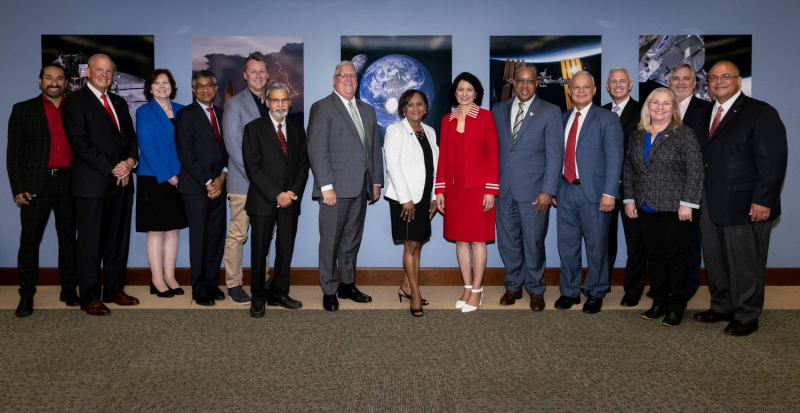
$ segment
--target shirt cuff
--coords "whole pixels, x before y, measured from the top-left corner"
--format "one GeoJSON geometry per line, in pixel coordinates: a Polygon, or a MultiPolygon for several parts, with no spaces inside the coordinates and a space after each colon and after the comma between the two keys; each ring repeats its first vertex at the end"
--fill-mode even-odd
{"type": "Polygon", "coordinates": [[[227,167],[224,167],[222,171],[223,173],[224,171],[227,175],[228,170],[227,167]]]}
{"type": "Polygon", "coordinates": [[[633,203],[636,201],[633,199],[624,199],[623,202],[623,204],[633,203]]]}
{"type": "Polygon", "coordinates": [[[206,186],[210,184],[213,180],[214,179],[209,179],[205,184],[206,186]]]}
{"type": "Polygon", "coordinates": [[[683,201],[680,201],[680,206],[683,206],[688,207],[694,209],[698,209],[701,207],[698,205],[683,201]]]}
{"type": "Polygon", "coordinates": [[[327,185],[326,185],[322,187],[321,186],[321,191],[324,191],[333,190],[333,185],[331,184],[327,185]]]}
{"type": "Polygon", "coordinates": [[[616,197],[606,194],[601,194],[604,196],[606,196],[616,199],[616,197]]]}

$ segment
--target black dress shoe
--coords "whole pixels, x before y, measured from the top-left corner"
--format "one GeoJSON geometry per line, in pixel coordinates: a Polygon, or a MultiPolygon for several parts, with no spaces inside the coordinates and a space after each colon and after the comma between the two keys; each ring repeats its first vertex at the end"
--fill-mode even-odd
{"type": "Polygon", "coordinates": [[[27,317],[32,315],[33,309],[33,295],[21,295],[19,303],[17,309],[16,307],[15,316],[18,317],[27,317]]]}
{"type": "Polygon", "coordinates": [[[66,290],[62,290],[59,297],[60,301],[65,303],[67,306],[72,307],[78,306],[80,304],[79,297],[77,293],[74,289],[68,289],[66,290]]]}
{"type": "Polygon", "coordinates": [[[341,284],[338,290],[338,298],[345,299],[349,299],[356,302],[361,303],[368,303],[372,301],[371,297],[361,292],[356,288],[354,284],[341,284]]]}
{"type": "Polygon", "coordinates": [[[260,318],[264,317],[265,313],[265,305],[263,301],[257,300],[251,300],[250,316],[254,318],[260,318]]]}
{"type": "Polygon", "coordinates": [[[175,295],[184,295],[185,293],[185,291],[180,287],[176,288],[170,288],[170,291],[175,295]]]}
{"type": "Polygon", "coordinates": [[[212,287],[206,289],[210,297],[215,300],[224,300],[225,296],[221,289],[217,286],[212,287]]]}
{"type": "Polygon", "coordinates": [[[734,320],[725,328],[724,333],[733,336],[747,336],[755,332],[758,328],[758,321],[752,323],[748,323],[737,320],[734,320]]]}
{"type": "Polygon", "coordinates": [[[152,295],[156,295],[161,298],[169,298],[174,297],[174,293],[168,286],[166,290],[162,292],[157,289],[154,285],[152,281],[151,280],[150,287],[150,294],[152,295]]]}
{"type": "Polygon", "coordinates": [[[555,303],[554,306],[557,309],[570,309],[574,305],[580,304],[580,297],[570,297],[562,295],[555,303]]]}
{"type": "Polygon", "coordinates": [[[339,308],[339,303],[337,298],[335,294],[330,294],[332,295],[324,295],[323,300],[323,306],[324,310],[329,311],[337,311],[339,308]]]}
{"type": "Polygon", "coordinates": [[[620,303],[621,306],[629,307],[633,307],[638,306],[640,299],[637,297],[633,295],[629,294],[625,294],[622,299],[620,303]]]}
{"type": "Polygon", "coordinates": [[[665,307],[659,305],[653,304],[651,308],[641,315],[640,317],[646,320],[655,320],[662,317],[666,312],[666,307],[665,307]]]}
{"type": "Polygon", "coordinates": [[[681,314],[671,311],[667,313],[662,322],[662,325],[670,327],[676,326],[680,324],[682,320],[683,314],[681,314]]]}
{"type": "Polygon", "coordinates": [[[291,309],[297,309],[302,308],[302,302],[293,299],[287,295],[279,297],[270,297],[268,300],[267,305],[272,306],[280,306],[284,308],[291,309]]]}
{"type": "Polygon", "coordinates": [[[652,295],[652,291],[648,291],[646,294],[647,297],[651,298],[655,298],[653,294],[652,295]]]}
{"type": "Polygon", "coordinates": [[[207,306],[214,306],[215,302],[214,298],[211,297],[207,291],[201,291],[201,292],[193,296],[194,300],[198,305],[207,306]]]}
{"type": "Polygon", "coordinates": [[[601,311],[602,305],[602,298],[598,298],[591,295],[589,295],[583,307],[582,312],[589,314],[595,314],[601,311]]]}
{"type": "Polygon", "coordinates": [[[706,311],[700,312],[693,315],[694,320],[706,323],[715,323],[723,321],[729,322],[733,321],[733,315],[728,315],[716,312],[713,310],[708,310],[706,311]]]}

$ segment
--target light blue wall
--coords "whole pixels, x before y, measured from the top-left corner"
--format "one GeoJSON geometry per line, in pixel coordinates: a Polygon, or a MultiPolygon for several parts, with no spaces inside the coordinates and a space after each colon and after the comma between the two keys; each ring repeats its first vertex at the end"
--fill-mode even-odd
{"type": "MultiPolygon", "coordinates": [[[[738,0],[716,1],[617,1],[575,0],[568,2],[462,0],[456,1],[429,0],[383,1],[375,0],[219,1],[197,0],[192,2],[140,0],[126,2],[9,0],[0,19],[0,72],[0,119],[7,120],[13,104],[38,94],[36,78],[41,62],[40,34],[155,34],[155,67],[168,67],[175,75],[180,89],[176,101],[190,103],[191,36],[274,35],[303,35],[305,43],[306,114],[313,102],[331,93],[333,68],[340,59],[340,35],[453,35],[453,72],[470,71],[484,81],[488,79],[489,35],[603,35],[603,70],[619,65],[636,74],[639,34],[753,34],[753,96],[771,103],[781,114],[789,132],[789,167],[783,193],[784,213],[772,236],[769,260],[770,267],[800,267],[796,238],[800,232],[797,210],[799,194],[795,189],[800,170],[795,162],[798,150],[794,138],[800,127],[800,119],[789,111],[797,106],[800,28],[796,20],[800,13],[800,3],[793,1],[738,0]]],[[[391,244],[387,202],[381,201],[368,209],[365,235],[358,264],[363,267],[401,267],[401,248],[391,244]]],[[[12,200],[5,166],[0,174],[0,267],[15,267],[19,233],[19,212],[12,200]]],[[[299,230],[294,266],[317,267],[317,204],[310,199],[308,187],[299,230]]],[[[421,254],[423,267],[456,267],[455,246],[442,240],[441,216],[434,219],[434,237],[421,254]]],[[[55,267],[57,246],[52,219],[42,245],[41,266],[55,267]]],[[[129,267],[146,267],[145,234],[132,234],[129,267]]],[[[548,267],[560,266],[555,239],[555,214],[552,214],[547,244],[548,267]]],[[[188,231],[182,231],[178,266],[189,267],[188,231]]],[[[503,266],[495,245],[489,247],[489,267],[503,266]]],[[[6,128],[1,127],[0,144],[4,158],[7,144],[6,128]]],[[[625,248],[621,244],[616,266],[624,266],[625,248]]],[[[249,243],[245,248],[245,266],[249,266],[249,243]]],[[[600,86],[604,104],[610,100],[600,86]]],[[[634,82],[633,96],[639,96],[634,82]]]]}

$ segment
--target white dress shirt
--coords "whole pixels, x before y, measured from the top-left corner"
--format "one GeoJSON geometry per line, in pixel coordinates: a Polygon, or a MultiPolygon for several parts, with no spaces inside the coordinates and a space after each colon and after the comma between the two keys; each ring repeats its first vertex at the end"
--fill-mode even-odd
{"type": "Polygon", "coordinates": [[[708,128],[709,133],[713,124],[713,120],[720,106],[723,108],[721,119],[725,117],[728,112],[735,101],[738,99],[742,92],[740,91],[738,92],[724,103],[720,105],[718,101],[716,101],[713,107],[711,121],[708,128]]]}
{"type": "MultiPolygon", "coordinates": [[[[512,135],[515,124],[516,117],[519,110],[519,104],[520,102],[518,96],[516,96],[511,107],[511,127],[512,135]]],[[[523,103],[523,120],[527,114],[532,103],[536,97],[535,95],[530,99],[523,103]]]]}
{"type": "Polygon", "coordinates": [[[624,109],[630,100],[630,95],[628,95],[626,99],[622,102],[618,104],[614,104],[612,100],[612,113],[613,111],[613,107],[615,106],[619,106],[619,110],[615,113],[620,117],[621,117],[621,113],[625,110],[624,109]]]}

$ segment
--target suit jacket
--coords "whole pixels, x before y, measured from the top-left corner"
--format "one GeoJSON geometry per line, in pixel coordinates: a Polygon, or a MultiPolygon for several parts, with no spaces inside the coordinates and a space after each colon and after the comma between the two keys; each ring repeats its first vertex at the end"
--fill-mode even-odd
{"type": "MultiPolygon", "coordinates": [[[[205,110],[195,101],[176,113],[175,139],[177,152],[181,165],[179,177],[178,192],[184,194],[207,194],[206,182],[219,176],[227,166],[228,156],[223,139],[218,145],[214,131],[205,110]]],[[[223,109],[214,106],[218,126],[223,121],[223,109]]],[[[226,193],[223,187],[223,194],[226,193]]]]}
{"type": "Polygon", "coordinates": [[[560,108],[534,96],[520,128],[516,143],[512,143],[512,118],[515,118],[519,108],[513,106],[514,98],[499,102],[492,108],[498,136],[499,158],[499,198],[510,196],[518,201],[533,202],[541,191],[552,195],[556,194],[563,158],[564,149],[563,140],[564,132],[560,117],[560,108]]]}
{"type": "Polygon", "coordinates": [[[62,116],[66,135],[72,149],[71,178],[72,192],[74,196],[92,198],[109,197],[121,190],[134,191],[132,182],[124,188],[117,185],[117,178],[113,176],[112,171],[119,162],[131,158],[138,161],[139,155],[137,139],[126,101],[120,96],[107,92],[109,103],[114,107],[119,123],[119,131],[102,103],[87,86],[71,94],[63,101],[62,116]]]}
{"type": "MultiPolygon", "coordinates": [[[[589,108],[580,131],[576,147],[576,163],[583,192],[591,202],[599,203],[603,194],[619,198],[620,179],[623,160],[623,133],[619,118],[616,114],[592,104],[589,108]]],[[[562,113],[562,123],[565,128],[574,109],[562,113]]],[[[563,180],[559,180],[559,191],[567,183],[563,180]]]]}
{"type": "MultiPolygon", "coordinates": [[[[710,139],[700,139],[705,169],[705,198],[711,220],[717,225],[742,225],[751,223],[749,212],[752,203],[771,208],[769,221],[776,219],[781,214],[780,193],[787,166],[787,146],[786,129],[777,111],[768,104],[741,94],[724,116],[710,139]]],[[[713,104],[701,116],[702,123],[695,124],[695,134],[707,137],[712,120],[713,104]]]]}
{"type": "Polygon", "coordinates": [[[246,174],[250,182],[245,208],[248,215],[268,216],[277,214],[277,197],[281,192],[291,191],[298,197],[285,211],[299,216],[303,194],[307,181],[310,164],[307,149],[307,138],[301,123],[286,119],[285,126],[287,153],[284,153],[272,121],[268,115],[246,124],[244,131],[242,153],[246,174]]]}
{"type": "MultiPolygon", "coordinates": [[[[642,107],[640,103],[632,98],[631,97],[619,116],[620,123],[623,130],[623,148],[626,152],[629,145],[630,135],[636,131],[641,118],[641,111],[642,107]]],[[[620,192],[621,190],[620,198],[627,198],[628,196],[624,194],[624,173],[621,177],[620,192]]],[[[601,107],[611,111],[613,108],[613,101],[601,107]]]]}
{"type": "MultiPolygon", "coordinates": [[[[154,176],[160,184],[180,173],[180,162],[177,155],[175,140],[175,128],[172,122],[156,100],[152,99],[148,103],[139,107],[136,112],[136,130],[140,151],[140,160],[137,174],[141,176],[154,176]]],[[[184,106],[174,102],[170,102],[174,117],[184,106]]]]}
{"type": "MultiPolygon", "coordinates": [[[[713,106],[713,102],[709,102],[698,98],[695,96],[691,96],[689,104],[681,122],[691,129],[695,130],[695,121],[699,125],[703,124],[702,115],[713,106]]],[[[708,136],[707,134],[696,136],[699,140],[703,139],[708,136]]]]}
{"type": "MultiPolygon", "coordinates": [[[[433,193],[423,194],[426,178],[426,170],[423,149],[407,119],[404,119],[400,122],[394,123],[387,128],[384,144],[384,153],[387,175],[385,197],[403,203],[411,201],[416,204],[425,199],[434,199],[433,193]]],[[[433,159],[433,179],[435,180],[438,156],[438,149],[435,131],[429,126],[423,123],[422,126],[431,148],[433,159]]]]}
{"type": "Polygon", "coordinates": [[[314,103],[311,107],[308,128],[308,150],[314,181],[312,196],[316,198],[322,197],[321,188],[331,184],[338,198],[357,198],[363,190],[364,175],[366,170],[368,177],[368,198],[374,201],[372,187],[384,184],[383,160],[375,110],[368,104],[356,99],[355,103],[363,124],[366,149],[362,146],[361,140],[349,112],[337,94],[333,92],[328,96],[314,103]]]}
{"type": "Polygon", "coordinates": [[[242,155],[242,145],[244,129],[246,125],[252,121],[261,117],[257,106],[250,90],[246,88],[225,102],[225,120],[219,124],[224,132],[225,145],[229,155],[228,168],[228,174],[226,179],[227,189],[229,193],[244,195],[248,193],[249,182],[244,166],[242,155]]]}
{"type": "Polygon", "coordinates": [[[7,171],[13,196],[26,192],[33,194],[39,192],[44,183],[48,169],[51,140],[49,127],[44,107],[42,95],[22,102],[17,103],[13,106],[8,125],[7,171]]]}
{"type": "Polygon", "coordinates": [[[671,124],[652,145],[648,154],[646,167],[644,163],[644,145],[647,131],[638,130],[631,134],[625,161],[623,165],[623,176],[625,199],[634,199],[638,209],[645,201],[650,208],[660,211],[677,211],[680,206],[699,207],[703,189],[703,163],[701,150],[693,131],[684,125],[675,126],[671,124]]]}

